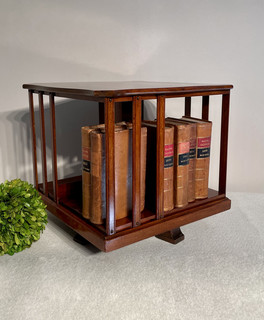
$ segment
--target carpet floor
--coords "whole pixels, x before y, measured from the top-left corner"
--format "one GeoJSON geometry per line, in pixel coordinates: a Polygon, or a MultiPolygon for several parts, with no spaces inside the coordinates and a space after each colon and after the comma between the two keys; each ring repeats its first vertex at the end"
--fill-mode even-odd
{"type": "Polygon", "coordinates": [[[12,256],[7,255],[0,257],[0,319],[8,320],[89,319],[136,319],[172,319],[205,320],[220,319],[253,320],[264,319],[264,194],[229,193],[233,205],[231,210],[185,226],[181,229],[185,235],[185,240],[175,246],[153,237],[107,254],[99,251],[91,245],[82,246],[72,240],[74,233],[53,216],[49,214],[49,224],[39,240],[32,247],[12,256]]]}

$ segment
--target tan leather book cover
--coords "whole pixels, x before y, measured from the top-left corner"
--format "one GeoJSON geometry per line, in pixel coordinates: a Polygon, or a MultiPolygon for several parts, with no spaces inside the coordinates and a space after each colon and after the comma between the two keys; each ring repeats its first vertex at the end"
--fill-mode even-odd
{"type": "Polygon", "coordinates": [[[82,138],[82,192],[82,214],[84,218],[89,219],[90,215],[90,202],[91,192],[90,194],[91,181],[90,164],[91,152],[90,133],[91,131],[104,126],[105,125],[94,125],[92,126],[86,126],[81,128],[82,138]]]}
{"type": "MultiPolygon", "coordinates": [[[[91,146],[90,135],[91,131],[98,129],[103,129],[105,128],[105,124],[99,124],[97,125],[85,126],[81,128],[82,136],[82,164],[83,162],[82,171],[82,214],[84,218],[89,219],[90,219],[91,205],[91,167],[90,163],[91,159],[91,146]]],[[[126,122],[118,122],[120,123],[116,123],[116,127],[126,128],[126,122]]]]}
{"type": "MultiPolygon", "coordinates": [[[[156,186],[156,156],[157,126],[155,121],[145,121],[141,123],[147,127],[147,163],[146,190],[146,204],[149,209],[155,210],[156,186]]],[[[173,126],[167,125],[165,127],[165,135],[164,158],[164,212],[174,209],[174,198],[173,193],[174,187],[174,130],[173,126]]]]}
{"type": "MultiPolygon", "coordinates": [[[[145,205],[145,200],[146,180],[146,167],[147,147],[147,128],[142,126],[141,131],[141,175],[140,179],[141,189],[141,202],[140,209],[141,213],[144,209],[145,205]]],[[[132,133],[133,135],[132,128],[132,123],[128,122],[127,123],[127,128],[130,129],[130,142],[129,140],[130,151],[129,160],[130,158],[129,169],[129,181],[128,185],[129,189],[129,193],[131,196],[131,205],[132,203],[132,159],[133,155],[132,144],[132,133]]]]}
{"type": "Polygon", "coordinates": [[[175,118],[169,117],[165,120],[180,122],[179,123],[183,122],[186,123],[190,126],[190,144],[189,163],[188,184],[188,202],[192,202],[195,201],[195,177],[196,157],[196,132],[197,128],[196,127],[196,123],[192,122],[187,121],[189,120],[183,119],[179,119],[175,118]]]}
{"type": "MultiPolygon", "coordinates": [[[[128,216],[132,210],[132,132],[129,125],[123,123],[120,127],[116,126],[115,131],[115,212],[117,220],[128,216]]],[[[92,195],[91,200],[91,205],[92,209],[90,217],[91,222],[97,224],[102,224],[106,216],[106,202],[105,179],[105,133],[104,128],[100,130],[96,130],[91,133],[91,191],[92,195]]],[[[144,208],[145,196],[146,155],[147,129],[143,127],[141,129],[141,212],[144,208]]]]}
{"type": "Polygon", "coordinates": [[[165,120],[165,124],[170,124],[174,126],[174,144],[175,148],[174,155],[175,153],[174,164],[174,202],[176,207],[182,207],[188,204],[188,193],[189,171],[189,163],[190,141],[190,125],[182,123],[177,123],[174,121],[165,120]]]}
{"type": "Polygon", "coordinates": [[[208,187],[209,173],[210,155],[211,137],[212,123],[211,121],[201,120],[196,118],[188,117],[184,117],[182,118],[197,124],[197,141],[196,146],[197,144],[196,158],[195,181],[195,195],[196,199],[203,199],[208,197],[208,187]]]}
{"type": "MultiPolygon", "coordinates": [[[[90,222],[97,224],[102,224],[106,216],[106,200],[105,167],[105,129],[92,131],[91,135],[91,207],[90,222]]],[[[128,214],[126,206],[127,198],[127,188],[125,187],[127,183],[128,157],[129,130],[125,129],[125,130],[121,127],[115,127],[115,200],[116,198],[115,205],[116,219],[124,218],[128,214]],[[119,187],[122,183],[123,188],[119,187]]]]}

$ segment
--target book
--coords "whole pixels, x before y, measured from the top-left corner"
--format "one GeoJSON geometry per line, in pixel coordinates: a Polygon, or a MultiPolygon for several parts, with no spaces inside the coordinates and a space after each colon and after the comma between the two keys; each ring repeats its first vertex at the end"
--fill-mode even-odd
{"type": "MultiPolygon", "coordinates": [[[[127,217],[132,211],[132,131],[127,123],[126,124],[115,128],[115,216],[116,220],[127,217]]],[[[106,209],[105,158],[105,129],[99,129],[91,132],[91,208],[90,221],[95,224],[102,224],[106,216],[106,209]]],[[[141,131],[141,202],[140,207],[142,211],[144,209],[145,189],[145,183],[146,161],[146,142],[147,138],[146,133],[146,128],[142,127],[141,131]]]]}
{"type": "Polygon", "coordinates": [[[203,120],[191,117],[186,116],[182,118],[191,122],[196,123],[197,140],[196,147],[197,145],[196,156],[195,182],[195,199],[203,199],[208,197],[208,188],[209,172],[210,156],[211,138],[212,122],[207,120],[203,120]]]}
{"type": "MultiPolygon", "coordinates": [[[[147,162],[146,185],[146,205],[150,210],[155,210],[155,203],[154,199],[156,198],[156,159],[157,129],[157,125],[155,121],[145,121],[141,123],[147,127],[147,162]]],[[[174,195],[173,197],[174,175],[174,130],[173,126],[169,125],[165,125],[164,160],[164,212],[174,209],[174,195]]]]}
{"type": "Polygon", "coordinates": [[[180,119],[169,117],[165,120],[173,121],[181,123],[181,122],[186,123],[190,126],[190,146],[189,161],[188,182],[188,202],[192,202],[195,201],[195,177],[196,157],[196,123],[183,119],[180,119]]]}
{"type": "Polygon", "coordinates": [[[169,124],[174,126],[174,155],[175,153],[174,162],[174,203],[175,207],[182,207],[188,204],[188,193],[189,171],[189,164],[190,142],[190,127],[187,123],[171,121],[165,119],[165,124],[169,124]]]}
{"type": "MultiPolygon", "coordinates": [[[[147,128],[143,126],[142,125],[141,132],[141,161],[140,182],[140,187],[141,191],[140,202],[140,211],[143,211],[145,206],[145,201],[146,179],[146,168],[147,146],[147,128]]],[[[127,128],[130,129],[129,134],[129,145],[131,146],[129,150],[130,150],[129,157],[129,177],[128,182],[129,194],[132,197],[132,164],[133,152],[132,148],[133,130],[132,131],[133,126],[131,122],[126,122],[127,128]]],[[[131,205],[132,203],[132,198],[131,199],[131,205]]]]}
{"type": "Polygon", "coordinates": [[[89,219],[90,215],[90,195],[91,195],[90,191],[91,183],[90,162],[91,150],[90,135],[91,131],[104,126],[105,125],[94,125],[92,126],[86,126],[81,128],[82,142],[82,196],[82,214],[84,218],[89,219]]]}
{"type": "MultiPolygon", "coordinates": [[[[81,128],[82,142],[82,214],[84,218],[88,219],[90,218],[91,206],[91,161],[91,147],[90,134],[93,130],[105,128],[105,124],[99,124],[97,125],[85,126],[81,128]]],[[[121,122],[116,124],[119,128],[127,124],[125,122],[121,122]]]]}

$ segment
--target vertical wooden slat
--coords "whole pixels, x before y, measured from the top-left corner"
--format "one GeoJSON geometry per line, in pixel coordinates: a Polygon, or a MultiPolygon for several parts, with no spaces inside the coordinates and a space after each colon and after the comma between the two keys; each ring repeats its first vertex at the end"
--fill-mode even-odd
{"type": "Polygon", "coordinates": [[[203,96],[202,101],[202,119],[204,120],[208,120],[209,118],[209,96],[203,96]]]}
{"type": "Polygon", "coordinates": [[[185,116],[191,116],[191,97],[185,97],[185,116]]]}
{"type": "Polygon", "coordinates": [[[33,166],[34,184],[36,189],[38,189],[38,180],[37,161],[36,142],[36,138],[35,121],[34,104],[33,97],[33,93],[30,89],[28,92],[29,100],[29,105],[30,115],[31,125],[32,143],[32,150],[33,166]]]}
{"type": "Polygon", "coordinates": [[[104,108],[104,103],[100,102],[99,103],[99,124],[103,124],[104,122],[104,111],[105,113],[104,108]]]}
{"type": "Polygon", "coordinates": [[[53,192],[54,200],[57,204],[58,202],[58,183],[57,164],[57,158],[56,139],[56,128],[55,113],[55,109],[54,94],[50,94],[49,97],[50,114],[51,126],[51,134],[52,140],[51,138],[52,146],[52,161],[53,185],[53,192]]]}
{"type": "Polygon", "coordinates": [[[105,148],[106,170],[106,234],[110,235],[115,233],[115,154],[114,150],[115,142],[114,129],[115,121],[115,117],[114,100],[106,98],[105,101],[105,123],[106,127],[105,140],[105,148]]]}
{"type": "Polygon", "coordinates": [[[230,93],[222,95],[222,106],[221,127],[221,132],[220,153],[220,158],[219,179],[219,190],[220,194],[225,194],[226,192],[226,187],[227,165],[227,161],[228,139],[228,135],[229,113],[229,109],[230,93]]]}
{"type": "Polygon", "coordinates": [[[45,128],[45,119],[44,110],[43,97],[43,93],[41,92],[39,92],[39,112],[40,116],[41,138],[41,143],[42,163],[42,177],[43,189],[43,193],[46,195],[48,195],[47,173],[46,153],[46,147],[45,128]]]}
{"type": "Polygon", "coordinates": [[[164,133],[165,127],[165,96],[158,96],[157,101],[157,152],[156,156],[157,160],[156,171],[156,219],[164,218],[164,149],[165,131],[164,133]]]}
{"type": "Polygon", "coordinates": [[[132,163],[132,190],[133,216],[132,223],[133,227],[140,225],[141,221],[140,209],[141,193],[140,177],[141,175],[141,100],[139,96],[135,96],[133,99],[133,139],[133,144],[132,142],[133,147],[132,152],[133,156],[132,163]]]}

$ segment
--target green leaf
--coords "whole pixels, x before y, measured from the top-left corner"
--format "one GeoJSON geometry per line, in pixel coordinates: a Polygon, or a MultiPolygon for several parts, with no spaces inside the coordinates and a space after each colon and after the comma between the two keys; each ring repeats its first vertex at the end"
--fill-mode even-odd
{"type": "Polygon", "coordinates": [[[18,246],[20,243],[20,242],[16,233],[15,234],[15,241],[18,246]]]}

